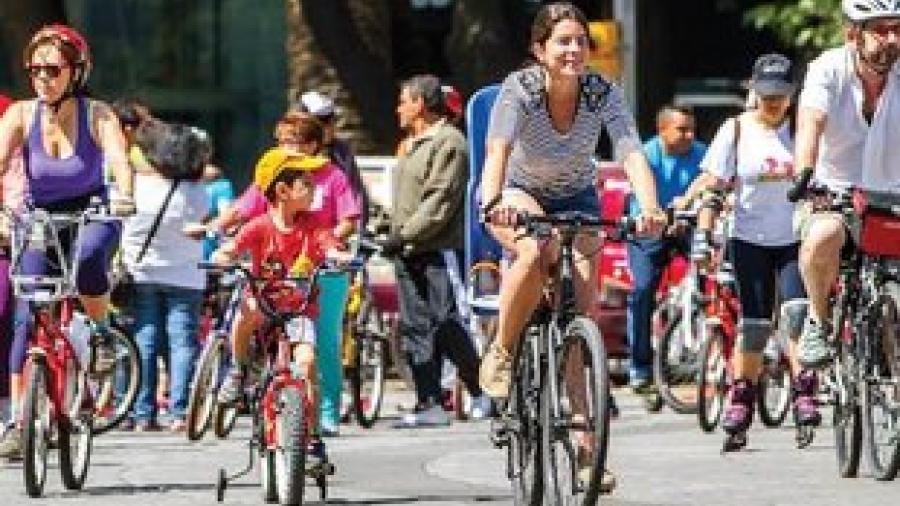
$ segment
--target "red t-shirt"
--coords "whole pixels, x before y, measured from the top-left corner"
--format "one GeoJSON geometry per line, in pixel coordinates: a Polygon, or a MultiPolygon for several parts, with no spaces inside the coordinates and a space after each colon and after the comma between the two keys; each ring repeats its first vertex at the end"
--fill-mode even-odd
{"type": "MultiPolygon", "coordinates": [[[[278,278],[284,278],[301,255],[307,258],[313,267],[319,265],[325,258],[325,254],[329,249],[338,247],[339,243],[330,230],[315,227],[313,221],[301,217],[290,230],[281,231],[276,226],[268,213],[252,220],[243,226],[234,239],[235,251],[239,255],[249,252],[253,274],[257,276],[272,269],[280,269],[280,273],[274,274],[278,278]]],[[[275,307],[288,309],[297,305],[300,301],[298,293],[291,297],[279,297],[275,307]]],[[[316,301],[311,299],[304,312],[307,316],[314,317],[318,314],[316,301]]]]}

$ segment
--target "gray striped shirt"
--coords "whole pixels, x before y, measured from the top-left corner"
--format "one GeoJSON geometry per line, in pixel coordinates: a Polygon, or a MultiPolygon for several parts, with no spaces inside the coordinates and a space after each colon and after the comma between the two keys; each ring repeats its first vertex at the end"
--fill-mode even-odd
{"type": "Polygon", "coordinates": [[[588,73],[581,77],[581,90],[573,125],[564,135],[554,128],[547,108],[546,89],[543,70],[536,65],[512,73],[504,80],[491,113],[487,138],[508,141],[512,147],[506,172],[506,186],[515,186],[542,198],[560,198],[574,195],[593,185],[596,177],[596,167],[592,160],[602,127],[605,126],[612,140],[616,158],[621,161],[631,151],[641,149],[641,144],[634,121],[620,87],[595,73],[588,73]]]}

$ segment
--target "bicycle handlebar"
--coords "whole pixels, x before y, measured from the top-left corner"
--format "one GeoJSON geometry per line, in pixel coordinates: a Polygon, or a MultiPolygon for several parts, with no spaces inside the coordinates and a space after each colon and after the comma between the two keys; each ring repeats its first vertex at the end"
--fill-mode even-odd
{"type": "Polygon", "coordinates": [[[806,195],[809,189],[809,184],[813,175],[813,169],[809,168],[806,168],[801,171],[800,176],[791,188],[787,191],[787,198],[790,203],[795,203],[806,195]]]}
{"type": "MultiPolygon", "coordinates": [[[[607,231],[607,229],[613,229],[608,235],[614,239],[619,240],[636,234],[637,222],[635,218],[626,216],[619,219],[607,219],[576,211],[544,215],[531,214],[523,211],[516,211],[513,215],[511,227],[523,227],[528,235],[542,237],[549,235],[554,229],[566,233],[587,233],[607,231]]],[[[486,224],[493,221],[490,215],[485,215],[484,220],[486,224]]]]}

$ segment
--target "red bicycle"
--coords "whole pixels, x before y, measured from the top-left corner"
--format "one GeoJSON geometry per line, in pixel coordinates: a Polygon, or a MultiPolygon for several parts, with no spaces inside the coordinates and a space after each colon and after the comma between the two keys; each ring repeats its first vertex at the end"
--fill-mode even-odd
{"type": "Polygon", "coordinates": [[[59,466],[64,486],[69,489],[82,489],[89,467],[94,431],[94,404],[90,383],[97,378],[95,344],[91,339],[86,317],[75,311],[77,264],[72,261],[80,247],[79,233],[88,222],[120,220],[111,216],[96,202],[86,210],[75,214],[51,213],[43,209],[30,209],[20,215],[5,207],[4,212],[13,224],[11,241],[12,251],[11,276],[16,297],[30,303],[32,320],[29,324],[29,346],[25,367],[25,394],[22,418],[24,459],[23,469],[26,492],[31,497],[42,496],[47,472],[47,458],[52,440],[56,439],[59,451],[59,466]],[[45,251],[56,273],[48,275],[24,275],[19,268],[25,249],[45,251]],[[73,247],[64,247],[67,242],[73,247]]]}
{"type": "Polygon", "coordinates": [[[701,429],[706,432],[712,432],[717,427],[724,409],[725,399],[732,382],[731,362],[736,336],[737,321],[740,313],[732,265],[724,259],[724,245],[719,245],[712,254],[709,268],[699,276],[702,293],[700,299],[706,335],[700,349],[699,377],[697,383],[697,414],[701,429]]]}
{"type": "Polygon", "coordinates": [[[216,489],[218,502],[223,501],[228,482],[245,475],[253,469],[254,453],[260,462],[261,482],[265,500],[287,505],[303,504],[305,477],[314,479],[323,501],[327,495],[327,477],[335,472],[334,464],[327,462],[308,467],[306,459],[311,430],[309,413],[313,406],[309,395],[307,381],[293,365],[291,342],[303,340],[303,333],[309,331],[308,320],[302,313],[315,296],[317,276],[326,268],[321,267],[308,277],[287,277],[283,266],[268,266],[259,277],[240,265],[201,264],[202,268],[236,274],[238,286],[246,287],[269,322],[257,335],[252,352],[252,369],[259,372],[259,380],[251,383],[244,393],[243,403],[250,408],[252,423],[251,436],[249,440],[250,458],[247,467],[229,477],[224,469],[220,469],[216,489]],[[282,297],[295,297],[300,293],[299,304],[291,304],[291,310],[285,310],[282,297]]]}

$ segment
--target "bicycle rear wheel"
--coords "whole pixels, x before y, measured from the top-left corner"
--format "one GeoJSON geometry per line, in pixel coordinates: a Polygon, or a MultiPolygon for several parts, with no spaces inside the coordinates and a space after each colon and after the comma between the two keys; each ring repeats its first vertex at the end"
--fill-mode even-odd
{"type": "Polygon", "coordinates": [[[711,432],[715,430],[723,413],[727,386],[727,369],[724,348],[725,342],[721,332],[718,328],[713,328],[701,346],[699,370],[700,374],[697,389],[698,408],[697,412],[699,425],[704,432],[711,432]]]}
{"type": "Polygon", "coordinates": [[[576,316],[564,331],[556,363],[551,365],[548,375],[554,375],[555,381],[549,377],[543,386],[542,421],[542,453],[546,502],[550,504],[595,504],[600,494],[600,485],[606,462],[609,428],[609,374],[606,354],[600,331],[591,319],[576,316]],[[555,382],[556,392],[552,391],[555,382]]]}
{"type": "Polygon", "coordinates": [[[141,369],[140,355],[134,338],[117,325],[111,327],[116,353],[115,366],[111,372],[95,378],[89,378],[89,387],[94,397],[94,416],[91,429],[94,435],[99,435],[116,427],[131,411],[135,402],[140,387],[141,369]]]}
{"type": "Polygon", "coordinates": [[[900,469],[900,388],[897,382],[900,377],[900,330],[898,318],[898,297],[900,297],[900,287],[897,283],[889,282],[884,286],[871,328],[871,356],[875,360],[866,368],[871,374],[871,379],[863,386],[863,427],[869,462],[875,478],[880,481],[889,481],[894,479],[900,469]]]}
{"type": "Polygon", "coordinates": [[[306,438],[305,430],[306,416],[303,393],[294,386],[288,385],[281,389],[278,394],[279,409],[276,414],[275,424],[276,436],[276,448],[273,452],[277,494],[280,505],[295,505],[302,504],[304,491],[305,476],[306,438]]]}
{"type": "Polygon", "coordinates": [[[32,356],[29,360],[28,370],[25,381],[25,396],[23,406],[23,455],[24,461],[23,468],[26,491],[30,497],[38,497],[42,495],[47,473],[47,457],[49,450],[49,438],[52,427],[54,413],[47,390],[49,383],[48,369],[42,357],[32,356]]]}
{"type": "Polygon", "coordinates": [[[93,441],[92,418],[90,411],[83,411],[86,380],[85,375],[78,370],[74,360],[66,365],[67,376],[67,399],[68,413],[60,421],[58,429],[59,465],[64,486],[71,490],[79,490],[83,487],[89,467],[93,441]]]}
{"type": "Polygon", "coordinates": [[[214,335],[205,346],[198,363],[191,387],[186,416],[187,433],[188,440],[195,441],[201,439],[209,427],[215,408],[219,386],[226,368],[226,340],[214,335]]]}
{"type": "Polygon", "coordinates": [[[674,412],[681,414],[692,414],[697,412],[696,382],[698,377],[699,349],[697,343],[702,342],[701,333],[696,331],[703,329],[699,314],[693,316],[693,327],[696,335],[688,336],[686,327],[683,323],[682,313],[675,308],[669,310],[671,316],[660,337],[654,357],[654,379],[663,400],[674,412]]]}
{"type": "Polygon", "coordinates": [[[541,445],[540,404],[539,396],[540,384],[534,369],[535,359],[534,339],[527,335],[521,341],[517,368],[505,413],[512,422],[507,449],[507,472],[512,484],[514,506],[541,506],[543,498],[543,470],[540,449],[541,445]]]}

